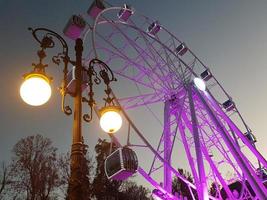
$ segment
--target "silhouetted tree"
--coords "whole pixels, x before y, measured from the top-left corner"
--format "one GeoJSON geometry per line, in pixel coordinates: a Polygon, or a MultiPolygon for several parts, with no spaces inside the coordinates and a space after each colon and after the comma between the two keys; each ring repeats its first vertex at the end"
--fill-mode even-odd
{"type": "MultiPolygon", "coordinates": [[[[178,193],[176,194],[180,195],[184,197],[187,197],[188,200],[192,200],[193,199],[191,194],[190,190],[185,182],[183,182],[180,178],[176,177],[173,179],[172,186],[172,193],[174,194],[178,193]]],[[[193,183],[193,178],[190,173],[182,169],[178,169],[178,172],[185,178],[190,182],[193,183]]],[[[196,199],[197,199],[197,195],[196,191],[192,189],[192,191],[196,199]]]]}
{"type": "MultiPolygon", "coordinates": [[[[83,150],[84,156],[81,169],[82,170],[82,174],[84,175],[82,180],[80,180],[82,183],[82,191],[84,191],[83,195],[81,200],[88,200],[92,199],[93,192],[92,191],[92,177],[91,179],[93,172],[93,165],[92,160],[87,152],[87,148],[88,146],[84,144],[83,146],[84,148],[83,150]]],[[[69,198],[67,194],[69,181],[70,175],[70,155],[68,152],[66,155],[62,155],[59,160],[60,171],[62,184],[60,188],[61,188],[61,191],[65,194],[65,198],[68,200],[69,198]]]]}
{"type": "MultiPolygon", "coordinates": [[[[55,200],[63,196],[63,198],[68,199],[67,191],[70,175],[70,154],[68,153],[57,157],[57,149],[53,147],[50,139],[43,137],[40,135],[26,137],[20,140],[15,144],[12,150],[14,155],[10,167],[10,173],[8,173],[7,167],[3,167],[4,171],[2,169],[4,177],[0,175],[1,186],[0,189],[0,196],[5,187],[6,183],[10,183],[10,191],[8,193],[8,199],[19,200],[55,200]],[[10,181],[7,181],[6,174],[10,175],[10,181]]],[[[84,144],[84,154],[85,156],[82,165],[82,169],[86,175],[81,181],[85,191],[87,191],[82,200],[96,199],[97,200],[151,200],[149,190],[142,186],[137,185],[134,181],[122,181],[108,180],[105,173],[104,166],[104,162],[106,158],[116,147],[115,145],[100,139],[99,140],[95,147],[96,155],[96,166],[94,167],[95,171],[93,173],[93,163],[87,152],[87,146],[84,144]]]]}
{"type": "Polygon", "coordinates": [[[58,159],[58,166],[60,179],[61,183],[59,188],[62,194],[65,199],[67,198],[67,194],[68,184],[70,176],[70,153],[65,153],[67,154],[61,154],[58,159]]]}
{"type": "Polygon", "coordinates": [[[120,191],[121,189],[122,194],[120,195],[121,199],[134,200],[148,200],[152,199],[150,192],[148,189],[142,186],[136,184],[135,182],[131,181],[124,181],[121,186],[120,191]]]}
{"type": "Polygon", "coordinates": [[[92,177],[92,170],[93,168],[92,161],[88,154],[86,153],[88,152],[87,150],[88,146],[84,144],[83,147],[85,148],[83,149],[84,157],[82,163],[82,169],[81,167],[82,173],[86,176],[83,176],[82,183],[83,191],[87,191],[84,193],[83,200],[91,200],[91,199],[93,195],[93,189],[91,181],[92,182],[93,180],[89,178],[92,177]]]}
{"type": "Polygon", "coordinates": [[[209,194],[214,197],[219,198],[219,196],[220,186],[214,182],[211,184],[211,186],[209,190],[209,194]]]}
{"type": "Polygon", "coordinates": [[[10,172],[7,165],[6,166],[5,162],[3,162],[1,163],[0,172],[0,200],[7,198],[5,196],[8,191],[11,181],[10,180],[10,172]]]}
{"type": "Polygon", "coordinates": [[[49,200],[57,196],[55,192],[60,185],[61,184],[58,172],[56,152],[57,150],[52,144],[51,140],[40,135],[35,135],[24,138],[18,141],[15,145],[12,150],[13,154],[14,154],[11,166],[12,189],[16,195],[18,193],[21,199],[32,200],[49,200]]]}

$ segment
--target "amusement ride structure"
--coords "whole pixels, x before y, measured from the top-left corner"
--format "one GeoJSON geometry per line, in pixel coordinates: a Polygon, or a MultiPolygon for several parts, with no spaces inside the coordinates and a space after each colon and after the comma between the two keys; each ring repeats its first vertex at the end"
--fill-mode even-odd
{"type": "MultiPolygon", "coordinates": [[[[111,69],[120,84],[126,82],[136,88],[137,94],[129,93],[124,97],[115,89],[107,92],[115,107],[119,107],[128,127],[127,142],[123,141],[115,134],[109,134],[112,140],[118,147],[105,161],[105,168],[108,179],[123,180],[137,173],[146,179],[154,189],[153,194],[154,199],[160,200],[175,199],[186,199],[178,194],[172,194],[172,179],[176,176],[187,185],[191,195],[188,199],[197,199],[201,200],[218,199],[262,200],[267,199],[267,175],[266,171],[267,161],[255,147],[256,138],[244,120],[233,100],[214,76],[209,68],[190,50],[188,46],[157,21],[140,14],[127,5],[115,7],[101,1],[94,1],[85,14],[75,15],[71,17],[64,30],[64,34],[69,38],[75,40],[80,37],[89,49],[87,57],[82,60],[82,64],[86,72],[93,59],[99,59],[111,69]],[[132,117],[135,110],[145,109],[152,113],[153,117],[161,118],[152,110],[156,107],[161,108],[163,117],[163,123],[151,124],[148,119],[138,116],[146,126],[157,127],[147,134],[146,128],[143,129],[136,125],[132,117]],[[177,171],[180,161],[177,157],[176,152],[184,153],[193,177],[193,184],[177,171]],[[211,185],[215,186],[215,192],[211,196],[209,192],[211,185]],[[151,143],[151,137],[158,140],[157,145],[151,143]],[[150,158],[146,158],[149,152],[150,158]],[[132,141],[133,136],[136,140],[132,141]]],[[[97,105],[93,105],[94,110],[98,113],[97,105]]],[[[124,88],[127,94],[128,88],[124,88]]],[[[89,102],[85,98],[84,102],[89,102]]]]}
{"type": "MultiPolygon", "coordinates": [[[[73,16],[66,27],[64,33],[71,38],[81,37],[85,41],[88,36],[91,41],[91,50],[88,56],[84,61],[85,66],[88,61],[93,58],[99,58],[109,65],[117,78],[127,80],[136,86],[140,94],[134,96],[122,97],[113,94],[117,106],[121,106],[124,117],[129,124],[129,134],[136,134],[142,142],[138,145],[131,145],[135,148],[143,148],[142,152],[151,150],[153,157],[149,170],[143,169],[143,163],[139,162],[137,170],[155,189],[153,195],[155,199],[180,199],[179,195],[172,194],[172,180],[175,175],[186,183],[191,193],[190,199],[199,199],[203,200],[212,199],[267,199],[267,190],[265,186],[267,161],[257,150],[255,145],[256,139],[252,132],[244,120],[231,97],[213,75],[210,68],[203,63],[189,48],[185,43],[180,40],[157,21],[151,19],[138,13],[128,5],[117,7],[106,5],[100,1],[95,1],[85,15],[73,16]],[[161,135],[157,146],[150,144],[146,137],[147,133],[140,131],[127,112],[144,106],[148,109],[153,104],[160,106],[164,111],[164,116],[162,128],[158,130],[161,135]],[[179,141],[182,143],[194,180],[194,184],[185,179],[177,170],[177,164],[173,164],[173,153],[180,150],[175,148],[175,143],[179,141]],[[211,184],[215,184],[217,192],[212,197],[208,193],[211,184]],[[163,173],[162,180],[155,180],[153,175],[159,172],[163,173]],[[231,176],[227,178],[226,169],[231,176]]],[[[119,153],[113,153],[113,159],[107,160],[106,167],[115,174],[114,179],[123,179],[131,174],[135,168],[134,161],[128,168],[129,173],[122,173],[121,178],[119,171],[127,171],[127,165],[116,170],[116,164],[108,162],[115,162],[121,159],[119,163],[123,166],[123,161],[121,148],[119,153]]],[[[122,145],[115,135],[111,135],[118,147],[122,145]]],[[[128,137],[127,148],[132,148],[128,137]]],[[[132,156],[130,160],[136,160],[136,156],[132,156]]]]}

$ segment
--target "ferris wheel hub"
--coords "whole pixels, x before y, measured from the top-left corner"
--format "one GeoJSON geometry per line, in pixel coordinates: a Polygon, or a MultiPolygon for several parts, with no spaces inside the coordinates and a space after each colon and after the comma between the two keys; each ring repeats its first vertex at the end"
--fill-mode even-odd
{"type": "Polygon", "coordinates": [[[198,77],[194,78],[194,83],[195,85],[199,90],[204,91],[206,90],[206,85],[204,81],[200,78],[196,78],[198,77]]]}

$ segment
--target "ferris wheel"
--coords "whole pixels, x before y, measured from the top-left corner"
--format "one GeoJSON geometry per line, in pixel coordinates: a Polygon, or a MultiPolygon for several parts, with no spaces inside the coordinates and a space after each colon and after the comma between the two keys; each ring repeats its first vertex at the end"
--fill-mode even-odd
{"type": "MultiPolygon", "coordinates": [[[[120,148],[118,152],[111,155],[120,157],[126,151],[128,156],[134,151],[142,153],[137,154],[139,164],[137,171],[142,176],[154,187],[153,193],[154,199],[183,199],[179,194],[172,194],[172,180],[174,175],[186,183],[192,196],[187,199],[199,199],[203,200],[212,199],[267,199],[267,174],[265,170],[267,166],[267,161],[258,151],[255,146],[256,138],[244,120],[232,98],[213,75],[210,68],[203,63],[190,49],[186,44],[165,28],[162,24],[139,13],[129,6],[116,7],[105,5],[100,1],[95,1],[88,10],[86,14],[72,17],[64,33],[69,37],[73,39],[81,37],[85,40],[89,40],[90,46],[90,52],[84,61],[85,65],[93,58],[98,58],[105,62],[111,68],[119,82],[135,87],[135,93],[126,88],[121,89],[127,94],[124,96],[114,89],[113,95],[116,99],[116,104],[121,107],[125,119],[128,123],[128,132],[126,144],[114,135],[112,140],[119,146],[127,146],[127,150],[120,148]],[[180,161],[176,153],[184,154],[193,176],[194,184],[187,180],[177,170],[180,161]],[[130,114],[139,109],[146,109],[158,122],[153,124],[143,116],[137,116],[145,128],[139,128],[130,114]],[[152,133],[146,133],[148,126],[157,128],[153,134],[155,138],[150,139],[152,133]],[[130,136],[134,134],[140,143],[133,145],[130,136]],[[208,192],[211,185],[215,185],[215,193],[211,196],[208,192]],[[161,108],[160,116],[152,109],[161,108]],[[149,158],[144,157],[147,151],[151,152],[149,158]],[[158,140],[156,146],[152,141],[158,140]]],[[[129,170],[123,177],[132,175],[129,170]]],[[[136,160],[136,156],[131,159],[136,160]]]]}

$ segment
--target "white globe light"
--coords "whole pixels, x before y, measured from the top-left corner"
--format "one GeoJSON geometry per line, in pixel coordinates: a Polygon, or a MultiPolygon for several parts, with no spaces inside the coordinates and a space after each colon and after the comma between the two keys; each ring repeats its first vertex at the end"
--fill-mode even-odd
{"type": "Polygon", "coordinates": [[[30,105],[35,106],[39,106],[47,102],[49,99],[51,95],[51,88],[49,83],[49,79],[45,76],[40,74],[29,74],[25,79],[20,88],[20,95],[24,102],[25,102],[30,105]]]}
{"type": "Polygon", "coordinates": [[[205,91],[206,89],[206,87],[205,82],[201,79],[196,77],[195,79],[194,77],[194,83],[197,88],[202,91],[205,91]]]}
{"type": "Polygon", "coordinates": [[[100,119],[100,125],[103,130],[108,133],[114,133],[118,131],[121,128],[122,124],[122,118],[118,112],[118,110],[111,107],[112,108],[106,107],[108,108],[104,108],[104,110],[102,112],[100,119]]]}

